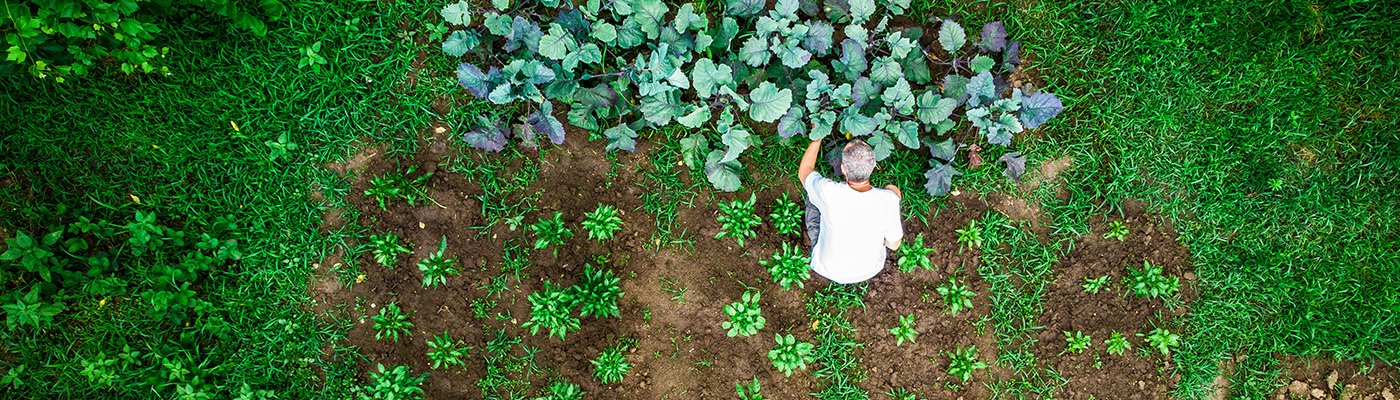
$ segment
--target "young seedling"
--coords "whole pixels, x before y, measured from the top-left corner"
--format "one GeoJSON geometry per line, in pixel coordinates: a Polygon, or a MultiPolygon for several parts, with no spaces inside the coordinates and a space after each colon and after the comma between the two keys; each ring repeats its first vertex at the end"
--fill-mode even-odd
{"type": "Polygon", "coordinates": [[[976,345],[965,348],[957,347],[954,351],[946,354],[950,357],[950,363],[947,372],[951,375],[958,378],[965,383],[971,379],[973,373],[979,369],[984,369],[988,367],[987,363],[978,360],[978,353],[976,345]]]}
{"type": "Polygon", "coordinates": [[[1076,331],[1072,332],[1068,331],[1063,332],[1067,344],[1065,351],[1060,354],[1063,354],[1067,352],[1082,353],[1090,347],[1092,343],[1092,338],[1081,331],[1076,331]]]}
{"type": "Polygon", "coordinates": [[[1108,231],[1102,237],[1106,239],[1112,238],[1120,241],[1124,241],[1129,232],[1125,225],[1120,221],[1115,220],[1110,222],[1108,231]]]}
{"type": "Polygon", "coordinates": [[[956,315],[962,310],[972,308],[972,302],[971,298],[976,296],[976,293],[971,290],[969,286],[963,284],[954,277],[950,276],[947,284],[938,286],[935,290],[942,298],[949,311],[952,315],[956,315]]]}
{"type": "Polygon", "coordinates": [[[1124,282],[1135,295],[1152,299],[1173,296],[1180,288],[1179,278],[1174,276],[1169,278],[1163,275],[1163,267],[1151,264],[1145,259],[1141,270],[1129,267],[1124,282]]]}
{"type": "Polygon", "coordinates": [[[804,283],[810,276],[810,258],[806,256],[800,248],[783,242],[781,250],[777,252],[768,260],[760,261],[761,265],[766,267],[774,280],[785,290],[789,290],[794,284],[800,288],[805,288],[804,283]]]}
{"type": "Polygon", "coordinates": [[[776,368],[787,376],[797,369],[806,369],[806,364],[815,361],[812,355],[813,345],[805,342],[798,342],[793,335],[775,334],[776,346],[768,352],[768,356],[776,368]]]}
{"type": "Polygon", "coordinates": [[[439,369],[443,365],[463,367],[465,366],[464,358],[468,356],[469,347],[465,346],[464,342],[460,340],[454,340],[446,331],[426,343],[429,349],[427,356],[432,363],[432,369],[439,369]]]}
{"type": "Polygon", "coordinates": [[[408,366],[397,366],[391,369],[387,369],[381,364],[377,364],[377,372],[371,371],[370,376],[371,384],[363,389],[360,398],[365,399],[417,399],[422,397],[423,390],[419,387],[428,375],[427,373],[417,376],[411,374],[408,366]]]}
{"type": "Polygon", "coordinates": [[[764,400],[764,397],[760,393],[761,385],[757,377],[754,377],[751,383],[746,384],[742,382],[736,383],[735,388],[738,400],[764,400]]]}
{"type": "Polygon", "coordinates": [[[977,220],[970,220],[968,227],[956,230],[958,237],[957,241],[960,245],[960,251],[964,248],[976,248],[980,249],[982,247],[983,239],[982,234],[984,229],[977,227],[977,220]]]}
{"type": "Polygon", "coordinates": [[[897,325],[889,330],[893,336],[897,339],[897,346],[902,345],[902,342],[907,340],[914,343],[917,332],[914,327],[915,325],[915,314],[912,313],[905,316],[900,317],[897,325]]]}
{"type": "Polygon", "coordinates": [[[720,232],[715,235],[716,239],[729,237],[734,238],[740,247],[743,247],[745,238],[751,238],[755,236],[754,228],[761,224],[761,219],[755,214],[754,210],[756,195],[752,194],[747,201],[735,200],[728,202],[720,203],[720,213],[716,219],[722,224],[720,232]]]}
{"type": "Polygon", "coordinates": [[[387,209],[387,199],[398,198],[405,200],[411,206],[416,206],[416,201],[427,198],[425,186],[434,172],[429,172],[408,180],[407,176],[414,174],[418,166],[411,166],[403,175],[398,176],[382,175],[371,179],[369,187],[363,194],[374,198],[382,209],[387,209]]]}
{"type": "Polygon", "coordinates": [[[595,359],[591,362],[594,366],[594,375],[600,382],[606,385],[621,382],[625,376],[631,369],[631,365],[627,362],[624,354],[625,348],[622,344],[617,344],[606,349],[595,359]]]}
{"type": "Polygon", "coordinates": [[[561,288],[546,280],[543,285],[543,289],[527,296],[532,306],[529,321],[525,322],[522,326],[529,329],[532,335],[537,335],[543,327],[549,334],[563,340],[568,332],[580,329],[580,321],[577,317],[573,316],[571,311],[576,303],[571,288],[561,288]]]}
{"type": "Polygon", "coordinates": [[[419,261],[418,268],[423,273],[422,284],[423,287],[437,287],[446,283],[447,276],[460,276],[459,271],[455,268],[456,260],[445,256],[445,251],[448,243],[443,235],[437,252],[419,261]]]}
{"type": "MultiPolygon", "coordinates": [[[[1180,336],[1166,329],[1160,328],[1156,328],[1145,336],[1145,340],[1149,347],[1154,348],[1160,351],[1163,356],[1168,355],[1172,349],[1180,346],[1180,336]]],[[[1137,336],[1144,337],[1144,334],[1138,332],[1137,336]]]]}
{"type": "Polygon", "coordinates": [[[537,239],[534,245],[534,249],[543,249],[547,247],[554,246],[553,253],[556,257],[558,254],[558,246],[563,244],[566,239],[573,236],[573,233],[567,228],[562,220],[562,212],[555,212],[552,219],[546,219],[542,217],[534,224],[529,227],[537,237],[537,239]]]}
{"type": "Polygon", "coordinates": [[[390,338],[392,341],[397,342],[401,336],[407,336],[411,334],[409,329],[414,325],[406,319],[413,313],[404,314],[396,303],[389,303],[379,311],[378,315],[372,317],[372,328],[376,330],[376,340],[381,340],[386,337],[390,338]]]}
{"type": "Polygon", "coordinates": [[[740,301],[723,306],[723,311],[730,320],[722,322],[722,328],[727,329],[728,337],[741,336],[751,336],[766,326],[766,320],[761,314],[759,302],[762,293],[756,290],[744,292],[740,301]]]}
{"type": "Polygon", "coordinates": [[[885,393],[893,400],[918,400],[917,393],[904,387],[895,387],[885,393]]]}
{"type": "Polygon", "coordinates": [[[926,270],[932,270],[932,266],[928,255],[936,249],[924,247],[923,234],[919,233],[913,241],[901,245],[898,251],[899,255],[897,262],[898,267],[900,271],[906,273],[911,272],[917,268],[922,268],[926,270]]]}
{"type": "Polygon", "coordinates": [[[613,238],[616,232],[621,229],[622,220],[618,215],[617,209],[607,204],[600,204],[595,211],[585,214],[585,219],[582,224],[590,239],[601,241],[613,238]]]}
{"type": "Polygon", "coordinates": [[[393,232],[387,232],[381,235],[371,235],[369,239],[372,255],[375,261],[382,266],[391,269],[395,268],[397,264],[399,256],[403,254],[410,254],[411,250],[406,246],[399,243],[399,239],[393,232]]]}
{"type": "Polygon", "coordinates": [[[1107,353],[1114,355],[1122,355],[1125,351],[1130,350],[1132,347],[1129,341],[1118,331],[1113,331],[1110,338],[1105,341],[1107,348],[1107,353]]]}
{"type": "Polygon", "coordinates": [[[586,264],[582,277],[574,288],[574,297],[581,307],[580,316],[610,317],[616,317],[620,315],[618,301],[623,294],[619,286],[620,280],[610,270],[599,268],[595,269],[591,264],[586,264]]]}
{"type": "Polygon", "coordinates": [[[1091,294],[1097,294],[1108,286],[1110,276],[1104,275],[1096,278],[1085,277],[1085,282],[1082,286],[1084,291],[1091,294]]]}
{"type": "Polygon", "coordinates": [[[586,394],[579,386],[568,382],[559,381],[554,383],[548,387],[548,396],[536,398],[536,400],[582,400],[586,394]]]}
{"type": "Polygon", "coordinates": [[[778,234],[799,237],[801,236],[804,212],[801,205],[796,202],[790,200],[787,193],[783,193],[782,197],[776,200],[774,207],[774,211],[770,214],[770,218],[778,234]]]}

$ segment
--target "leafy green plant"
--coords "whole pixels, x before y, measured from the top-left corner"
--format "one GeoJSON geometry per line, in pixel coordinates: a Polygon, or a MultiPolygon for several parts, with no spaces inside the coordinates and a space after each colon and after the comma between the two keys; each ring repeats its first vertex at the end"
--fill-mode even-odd
{"type": "Polygon", "coordinates": [[[1129,341],[1118,331],[1113,331],[1110,338],[1105,341],[1107,348],[1107,353],[1114,355],[1122,355],[1125,351],[1130,350],[1132,347],[1129,341]]]}
{"type": "Polygon", "coordinates": [[[362,400],[386,400],[409,399],[422,399],[423,391],[420,387],[421,383],[428,377],[427,373],[417,376],[412,375],[408,366],[396,366],[391,369],[387,369],[381,364],[377,364],[377,371],[370,371],[371,384],[361,389],[358,396],[362,400]]]}
{"type": "Polygon", "coordinates": [[[952,352],[946,353],[950,358],[950,362],[947,372],[951,375],[958,378],[964,382],[969,381],[976,370],[989,367],[985,362],[978,360],[978,351],[976,345],[965,348],[959,347],[952,352]]]}
{"type": "Polygon", "coordinates": [[[1,305],[7,316],[6,321],[8,329],[12,330],[19,326],[27,325],[37,328],[43,328],[53,323],[54,318],[66,308],[63,302],[51,303],[42,302],[39,296],[40,287],[36,285],[31,288],[29,292],[22,297],[16,299],[14,303],[1,305]]]}
{"type": "Polygon", "coordinates": [[[716,217],[722,226],[720,232],[715,235],[716,239],[730,237],[735,239],[742,248],[746,237],[750,238],[755,236],[754,228],[758,226],[761,222],[760,218],[755,214],[754,210],[756,195],[752,194],[748,200],[736,200],[720,203],[720,214],[716,217]]]}
{"type": "Polygon", "coordinates": [[[613,384],[621,382],[625,376],[630,371],[631,365],[627,362],[624,352],[628,349],[622,344],[617,344],[606,349],[595,359],[591,362],[594,366],[594,376],[603,384],[613,384]]]}
{"type": "Polygon", "coordinates": [[[549,387],[547,396],[538,397],[534,400],[582,400],[586,394],[578,385],[561,381],[552,383],[549,387]]]}
{"type": "Polygon", "coordinates": [[[799,237],[802,235],[803,221],[804,213],[803,206],[794,201],[790,200],[788,195],[785,191],[780,198],[775,200],[773,212],[769,216],[778,234],[799,237]]]}
{"type": "Polygon", "coordinates": [[[1174,276],[1169,278],[1163,275],[1163,267],[1151,264],[1144,259],[1142,269],[1127,268],[1127,274],[1124,279],[1124,284],[1128,286],[1131,291],[1138,296],[1153,299],[1173,296],[1180,288],[1179,278],[1174,276]]]}
{"type": "Polygon", "coordinates": [[[897,262],[899,270],[906,273],[911,272],[917,268],[922,268],[926,270],[932,270],[932,266],[929,256],[935,249],[924,246],[923,233],[917,235],[913,241],[905,243],[899,247],[898,251],[899,255],[897,262]]]}
{"type": "Polygon", "coordinates": [[[1149,347],[1154,348],[1160,351],[1162,355],[1167,355],[1175,348],[1179,346],[1181,337],[1178,335],[1162,328],[1156,328],[1146,335],[1139,333],[1136,335],[1140,337],[1145,337],[1145,340],[1149,347]]]}
{"type": "Polygon", "coordinates": [[[437,287],[446,283],[447,276],[459,276],[460,272],[455,268],[456,260],[446,256],[445,252],[447,245],[447,241],[444,234],[441,240],[437,252],[430,255],[420,260],[417,266],[423,275],[422,282],[422,287],[437,287]]]}
{"type": "Polygon", "coordinates": [[[957,241],[960,245],[960,249],[965,247],[968,248],[981,248],[983,241],[983,229],[977,226],[977,220],[971,220],[966,228],[955,230],[958,235],[957,241]]]}
{"type": "Polygon", "coordinates": [[[756,291],[747,291],[742,295],[741,300],[724,306],[723,311],[730,320],[722,322],[722,328],[727,329],[728,337],[741,336],[751,336],[766,326],[766,320],[761,314],[759,302],[762,292],[756,291]]]}
{"type": "Polygon", "coordinates": [[[586,264],[584,269],[583,276],[573,288],[573,296],[581,308],[580,316],[611,317],[616,317],[620,315],[618,301],[623,294],[619,286],[620,281],[611,270],[600,268],[595,268],[590,264],[586,264]]]}
{"type": "Polygon", "coordinates": [[[321,66],[326,64],[327,60],[319,54],[323,43],[319,41],[311,45],[301,48],[300,52],[303,56],[297,63],[298,68],[305,68],[309,67],[318,74],[321,70],[321,66]]]}
{"type": "Polygon", "coordinates": [[[952,276],[950,276],[947,284],[941,285],[936,288],[937,293],[941,296],[950,313],[956,316],[961,310],[972,308],[972,302],[971,298],[976,296],[976,293],[971,290],[970,287],[962,283],[952,276]]]}
{"type": "Polygon", "coordinates": [[[761,384],[757,377],[754,377],[752,381],[749,383],[740,382],[735,384],[736,397],[740,400],[764,400],[764,397],[760,394],[761,384]]]}
{"type": "Polygon", "coordinates": [[[412,252],[408,247],[399,243],[399,239],[393,232],[387,232],[380,235],[370,235],[369,242],[372,256],[377,263],[387,268],[396,268],[398,257],[403,254],[408,254],[412,252]]]}
{"type": "Polygon", "coordinates": [[[396,303],[391,302],[380,309],[378,315],[372,317],[372,328],[377,331],[375,336],[376,340],[382,340],[385,336],[396,342],[397,342],[401,336],[407,336],[411,334],[410,329],[414,325],[406,319],[413,313],[404,314],[396,303]]]}
{"type": "Polygon", "coordinates": [[[793,335],[775,334],[776,345],[767,353],[774,367],[788,376],[797,369],[806,369],[806,364],[815,361],[812,353],[814,346],[809,343],[797,341],[793,335]]]}
{"type": "Polygon", "coordinates": [[[462,340],[454,340],[446,331],[426,343],[429,349],[427,356],[432,363],[432,369],[439,369],[443,365],[463,367],[465,366],[464,358],[468,356],[469,346],[468,348],[462,340]]]}
{"type": "Polygon", "coordinates": [[[410,179],[409,177],[417,171],[417,165],[410,166],[403,174],[397,175],[390,173],[371,178],[369,182],[369,187],[365,190],[364,195],[374,198],[381,209],[387,209],[387,200],[395,198],[404,200],[411,206],[416,206],[416,201],[428,199],[426,185],[434,172],[427,172],[410,179]]]}
{"type": "Polygon", "coordinates": [[[542,289],[529,295],[528,299],[532,306],[529,320],[522,325],[530,330],[532,335],[537,335],[541,328],[545,328],[549,335],[556,336],[562,340],[568,332],[580,329],[580,319],[574,316],[571,311],[577,300],[574,296],[572,288],[561,288],[546,279],[542,289]]]}
{"type": "Polygon", "coordinates": [[[552,219],[547,219],[542,217],[534,224],[529,227],[537,237],[534,247],[536,249],[542,249],[552,246],[556,246],[554,253],[557,257],[558,251],[557,246],[562,245],[566,239],[573,236],[573,233],[567,228],[562,220],[562,212],[554,212],[552,219]]]}
{"type": "Polygon", "coordinates": [[[1125,240],[1126,236],[1130,233],[1126,226],[1120,221],[1110,221],[1108,231],[1103,236],[1103,238],[1107,239],[1111,238],[1119,240],[1120,242],[1125,240]]]}
{"type": "Polygon", "coordinates": [[[914,327],[915,325],[915,314],[912,313],[905,316],[900,317],[897,325],[888,331],[897,339],[897,346],[901,346],[903,341],[907,340],[914,343],[917,332],[914,327]]]}
{"type": "Polygon", "coordinates": [[[616,208],[606,204],[600,204],[595,211],[585,214],[585,219],[582,224],[590,239],[601,241],[613,238],[616,232],[621,229],[622,220],[618,215],[616,208]]]}
{"type": "Polygon", "coordinates": [[[1063,332],[1067,344],[1064,352],[1082,353],[1090,347],[1092,343],[1092,338],[1081,331],[1076,331],[1072,332],[1068,331],[1063,332]]]}
{"type": "Polygon", "coordinates": [[[161,41],[155,36],[167,28],[165,22],[180,19],[167,17],[171,10],[197,8],[228,20],[235,27],[260,36],[267,34],[266,20],[281,20],[287,7],[279,1],[265,1],[253,6],[240,3],[185,0],[154,2],[92,0],[86,1],[63,0],[36,2],[6,2],[0,10],[0,33],[4,33],[7,50],[6,58],[0,66],[0,73],[19,68],[40,79],[52,78],[62,84],[67,78],[105,72],[107,68],[114,68],[113,72],[170,75],[170,70],[162,61],[170,52],[170,47],[158,47],[153,44],[161,41]]]}
{"type": "Polygon", "coordinates": [[[885,393],[893,400],[918,400],[917,394],[909,389],[904,387],[891,388],[891,389],[885,393]]]}
{"type": "Polygon", "coordinates": [[[783,243],[781,249],[775,253],[769,260],[760,261],[760,265],[765,266],[776,283],[785,290],[789,290],[794,284],[800,288],[805,288],[804,281],[810,278],[810,258],[806,256],[800,248],[787,243],[783,243]]]}
{"type": "Polygon", "coordinates": [[[1086,293],[1097,294],[1108,286],[1110,277],[1107,274],[1096,278],[1085,277],[1085,283],[1081,286],[1086,293]]]}
{"type": "MultiPolygon", "coordinates": [[[[707,3],[677,5],[655,0],[588,3],[554,12],[555,1],[546,2],[536,14],[478,12],[450,7],[443,12],[449,23],[461,22],[471,40],[458,51],[472,50],[477,42],[486,43],[500,65],[487,68],[464,62],[457,67],[459,83],[476,97],[498,104],[523,103],[520,122],[512,125],[484,117],[463,138],[471,147],[498,152],[514,140],[530,148],[541,134],[557,144],[565,141],[562,122],[554,117],[555,102],[568,105],[567,123],[608,139],[607,150],[635,151],[637,131],[674,124],[715,133],[716,141],[694,132],[681,147],[691,167],[702,167],[709,182],[722,191],[738,191],[743,168],[739,158],[748,149],[762,144],[760,138],[738,121],[740,117],[762,124],[774,123],[781,138],[864,137],[875,149],[876,159],[886,158],[899,145],[913,149],[935,146],[926,188],[932,196],[943,196],[951,183],[955,150],[966,138],[1009,147],[1015,135],[1039,126],[1060,112],[1063,104],[1052,94],[1029,87],[1005,87],[1020,64],[1020,42],[1010,41],[1001,21],[983,25],[979,39],[970,40],[964,28],[950,18],[937,22],[937,27],[890,28],[889,19],[910,10],[907,2],[834,2],[819,10],[794,0],[778,2],[765,12],[766,3],[737,1],[726,2],[723,12],[707,11],[707,3]],[[550,21],[532,21],[529,17],[563,15],[550,21]],[[953,133],[962,119],[967,120],[961,136],[953,133]],[[479,26],[469,14],[481,15],[479,26]],[[836,36],[837,23],[846,27],[836,36]]],[[[1004,174],[1018,180],[1026,160],[1017,153],[1008,153],[999,160],[1008,164],[1004,174]]]]}

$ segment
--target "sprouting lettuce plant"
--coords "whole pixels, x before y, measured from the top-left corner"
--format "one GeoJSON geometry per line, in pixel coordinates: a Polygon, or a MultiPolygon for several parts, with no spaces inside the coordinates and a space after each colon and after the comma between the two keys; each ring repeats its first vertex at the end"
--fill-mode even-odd
{"type": "Polygon", "coordinates": [[[784,193],[781,197],[775,201],[773,212],[769,215],[777,233],[781,235],[788,235],[796,237],[800,237],[802,233],[804,212],[803,206],[789,199],[788,194],[784,193]]]}
{"type": "Polygon", "coordinates": [[[950,362],[947,372],[951,375],[958,378],[964,382],[970,380],[974,372],[979,369],[984,369],[988,367],[986,363],[978,359],[978,351],[976,345],[964,348],[959,346],[952,352],[946,354],[950,357],[950,362]]]}
{"type": "Polygon", "coordinates": [[[812,353],[814,346],[809,343],[797,341],[793,335],[774,334],[776,343],[773,349],[768,352],[768,356],[774,367],[788,376],[797,369],[806,369],[806,364],[815,361],[812,353]]]}
{"type": "Polygon", "coordinates": [[[427,356],[432,363],[432,369],[440,369],[443,365],[464,367],[465,363],[464,359],[468,356],[469,347],[461,340],[454,340],[449,333],[444,332],[426,343],[429,349],[427,356]]]}
{"type": "Polygon", "coordinates": [[[754,209],[757,196],[752,194],[748,200],[736,200],[720,203],[720,214],[716,217],[722,226],[720,232],[714,236],[718,238],[733,237],[737,242],[742,248],[746,237],[750,238],[755,236],[754,228],[758,226],[761,222],[760,218],[755,214],[754,209]]]}
{"type": "Polygon", "coordinates": [[[562,212],[554,212],[552,219],[547,219],[542,217],[534,224],[529,227],[537,237],[534,247],[536,249],[541,249],[552,246],[555,246],[553,254],[557,256],[558,251],[557,246],[562,245],[566,239],[572,237],[573,233],[567,228],[562,220],[562,212]]]}
{"type": "Polygon", "coordinates": [[[625,376],[630,371],[631,366],[626,360],[624,352],[626,350],[625,345],[619,344],[607,348],[595,359],[591,362],[594,366],[594,374],[601,384],[613,384],[621,382],[625,376]]]}
{"type": "Polygon", "coordinates": [[[1089,335],[1085,334],[1081,331],[1064,331],[1063,333],[1066,341],[1066,348],[1064,352],[1081,353],[1088,349],[1092,344],[1092,339],[1089,335]]]}
{"type": "Polygon", "coordinates": [[[889,330],[897,340],[896,346],[902,345],[902,342],[907,340],[913,343],[917,334],[917,332],[914,327],[915,323],[915,314],[912,313],[905,316],[900,317],[897,325],[889,330]]]}
{"type": "Polygon", "coordinates": [[[404,314],[397,304],[391,302],[380,309],[378,315],[372,317],[372,328],[376,330],[375,340],[381,340],[386,337],[390,338],[392,341],[397,342],[401,336],[411,335],[410,328],[414,325],[406,319],[413,313],[404,314]]]}
{"type": "Polygon", "coordinates": [[[564,288],[556,286],[546,279],[541,290],[529,295],[528,299],[531,304],[530,320],[521,325],[530,330],[532,335],[537,335],[542,328],[549,334],[563,340],[568,332],[579,330],[581,321],[571,313],[576,303],[576,299],[571,292],[570,288],[564,288]]]}
{"type": "Polygon", "coordinates": [[[616,232],[621,229],[622,220],[618,215],[617,209],[607,204],[599,204],[595,211],[585,214],[585,219],[582,224],[590,239],[601,241],[613,238],[616,232]]]}
{"type": "Polygon", "coordinates": [[[760,261],[760,265],[767,267],[774,281],[785,290],[790,290],[794,284],[800,288],[805,288],[804,283],[810,276],[810,258],[804,254],[800,247],[783,242],[781,249],[775,253],[769,260],[760,261]]]}
{"type": "Polygon", "coordinates": [[[965,309],[970,309],[972,306],[971,298],[976,296],[976,293],[971,290],[969,286],[960,282],[954,277],[950,276],[947,283],[936,288],[937,293],[941,296],[950,313],[954,315],[965,309]]]}
{"type": "MultiPolygon", "coordinates": [[[[877,2],[864,0],[818,3],[798,0],[726,2],[722,11],[708,10],[707,3],[670,3],[659,0],[568,2],[549,0],[489,8],[477,8],[466,2],[450,3],[439,12],[445,25],[458,26],[441,46],[449,57],[475,52],[492,65],[461,63],[457,69],[458,83],[475,97],[499,105],[514,105],[521,115],[514,118],[480,118],[462,139],[481,150],[499,151],[512,142],[535,147],[540,136],[561,144],[566,123],[606,138],[608,151],[634,151],[639,130],[678,124],[694,131],[682,147],[689,166],[703,169],[708,180],[719,190],[738,191],[743,170],[740,156],[748,149],[765,144],[758,133],[772,131],[785,138],[860,137],[873,145],[880,160],[899,147],[931,150],[926,188],[934,197],[949,192],[958,146],[972,142],[1011,146],[1016,136],[1041,125],[1061,111],[1060,99],[1029,84],[1013,85],[1011,77],[1021,65],[1021,43],[1010,39],[1002,22],[994,21],[971,33],[950,18],[925,27],[891,27],[891,19],[909,11],[908,1],[877,2]],[[748,127],[739,121],[773,125],[765,130],[748,127]]],[[[1026,159],[1010,151],[1001,158],[1007,176],[1018,180],[1026,159]]]]}
{"type": "Polygon", "coordinates": [[[1127,273],[1124,279],[1124,284],[1128,286],[1131,291],[1138,296],[1153,299],[1172,296],[1180,289],[1179,277],[1168,277],[1163,275],[1163,266],[1149,264],[1148,260],[1144,260],[1142,269],[1127,268],[1127,273]]]}
{"type": "Polygon", "coordinates": [[[393,269],[397,264],[398,257],[403,254],[408,254],[412,251],[406,246],[399,243],[399,239],[393,232],[387,232],[381,235],[371,235],[369,239],[371,252],[374,259],[377,263],[387,268],[393,269]]]}
{"type": "Polygon", "coordinates": [[[1107,353],[1114,355],[1122,355],[1126,350],[1131,350],[1132,346],[1128,340],[1119,331],[1112,331],[1110,338],[1105,341],[1105,345],[1107,346],[1107,353]]]}
{"type": "Polygon", "coordinates": [[[422,282],[423,287],[437,287],[446,283],[447,276],[459,276],[460,272],[455,268],[456,260],[446,256],[445,252],[447,245],[447,239],[443,236],[438,247],[438,251],[419,261],[418,268],[423,275],[422,282]]]}
{"type": "Polygon", "coordinates": [[[755,290],[745,292],[742,296],[741,300],[724,306],[722,311],[730,320],[722,322],[722,328],[726,329],[728,337],[743,336],[751,336],[766,326],[766,319],[762,316],[759,304],[761,293],[755,290]]]}
{"type": "Polygon", "coordinates": [[[573,297],[580,306],[580,316],[615,317],[620,315],[618,301],[623,294],[619,286],[620,281],[612,271],[602,268],[596,268],[590,264],[586,264],[582,277],[573,288],[573,297]]]}
{"type": "Polygon", "coordinates": [[[909,273],[918,268],[922,268],[926,270],[932,270],[932,266],[929,256],[935,249],[924,246],[923,234],[919,233],[913,241],[902,244],[899,248],[898,252],[899,256],[897,262],[898,267],[901,272],[909,273]]]}

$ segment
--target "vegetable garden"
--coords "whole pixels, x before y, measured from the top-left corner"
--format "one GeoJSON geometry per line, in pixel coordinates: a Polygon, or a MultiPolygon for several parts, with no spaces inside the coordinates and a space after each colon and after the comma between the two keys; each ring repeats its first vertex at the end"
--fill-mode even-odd
{"type": "Polygon", "coordinates": [[[0,125],[0,260],[6,328],[0,348],[0,392],[10,397],[635,399],[1280,398],[1389,399],[1400,393],[1396,283],[1394,171],[1394,118],[1374,87],[1323,79],[1329,107],[1270,102],[1314,90],[1289,74],[1278,97],[1211,83],[1197,110],[1150,86],[1199,84],[1187,71],[1244,80],[1292,71],[1280,53],[1357,72],[1400,47],[1375,5],[1315,6],[967,2],[952,4],[905,0],[463,1],[238,4],[219,2],[62,2],[4,5],[8,50],[0,125]],[[827,162],[847,140],[867,140],[880,160],[872,182],[903,187],[904,241],[874,280],[837,285],[811,272],[796,165],[805,143],[821,139],[827,162]],[[1268,52],[1223,46],[1203,56],[1173,46],[1230,41],[1242,31],[1268,52]],[[1210,63],[1211,57],[1264,63],[1239,70],[1210,63]],[[1218,33],[1198,16],[1231,16],[1218,33]],[[1335,39],[1325,28],[1375,40],[1364,43],[1335,39]],[[1161,36],[1145,42],[1112,33],[1116,29],[1161,36]],[[1167,55],[1187,55],[1190,61],[1161,66],[1167,55]]]}

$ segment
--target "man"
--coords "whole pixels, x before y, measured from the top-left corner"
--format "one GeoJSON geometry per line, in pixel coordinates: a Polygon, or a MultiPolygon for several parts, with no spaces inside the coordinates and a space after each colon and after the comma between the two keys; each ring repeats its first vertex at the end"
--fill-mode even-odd
{"type": "Polygon", "coordinates": [[[808,198],[807,221],[809,239],[813,242],[811,266],[816,273],[838,283],[847,284],[869,280],[883,269],[887,249],[896,251],[901,243],[903,232],[900,215],[901,190],[893,184],[874,189],[869,179],[876,165],[872,147],[860,140],[851,141],[841,151],[839,171],[847,178],[844,183],[825,178],[814,170],[821,144],[819,140],[810,143],[799,165],[798,175],[808,198]]]}

